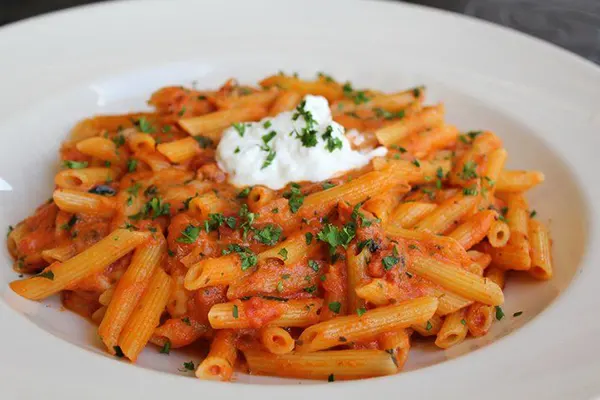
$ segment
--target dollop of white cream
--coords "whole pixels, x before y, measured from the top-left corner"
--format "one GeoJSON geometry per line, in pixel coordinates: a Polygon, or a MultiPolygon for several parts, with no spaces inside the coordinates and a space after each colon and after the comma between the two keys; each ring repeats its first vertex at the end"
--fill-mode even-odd
{"type": "Polygon", "coordinates": [[[280,189],[290,182],[303,181],[319,182],[328,179],[345,171],[365,166],[373,157],[384,156],[387,152],[386,147],[380,147],[368,152],[354,151],[345,135],[344,127],[333,121],[328,102],[324,97],[307,95],[297,110],[282,113],[274,117],[269,117],[258,122],[237,124],[225,130],[217,148],[216,157],[219,167],[228,174],[230,183],[238,186],[263,185],[273,189],[280,189]],[[312,128],[317,134],[312,136],[314,145],[309,147],[301,140],[307,126],[307,117],[310,112],[309,121],[313,119],[312,128]]]}

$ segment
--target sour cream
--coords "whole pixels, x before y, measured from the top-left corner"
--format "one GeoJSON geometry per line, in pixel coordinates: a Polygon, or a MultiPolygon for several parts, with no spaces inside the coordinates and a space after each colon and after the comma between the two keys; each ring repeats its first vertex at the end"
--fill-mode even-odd
{"type": "Polygon", "coordinates": [[[224,131],[217,149],[216,157],[219,167],[228,174],[230,183],[237,186],[263,185],[273,189],[280,189],[290,182],[309,181],[316,182],[326,180],[348,170],[365,166],[373,157],[385,155],[388,150],[382,146],[368,152],[354,151],[345,135],[344,127],[333,121],[328,102],[324,97],[307,95],[296,110],[282,113],[274,117],[265,118],[259,122],[235,124],[224,131]]]}

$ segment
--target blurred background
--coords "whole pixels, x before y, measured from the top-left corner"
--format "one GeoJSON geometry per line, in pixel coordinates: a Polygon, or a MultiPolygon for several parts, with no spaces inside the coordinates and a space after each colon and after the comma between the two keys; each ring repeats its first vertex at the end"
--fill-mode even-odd
{"type": "MultiPolygon", "coordinates": [[[[600,0],[407,0],[406,2],[438,8],[468,15],[483,19],[519,30],[551,42],[570,50],[600,65],[600,0]]],[[[106,0],[0,0],[0,26],[36,15],[79,5],[101,2],[106,0]]]]}

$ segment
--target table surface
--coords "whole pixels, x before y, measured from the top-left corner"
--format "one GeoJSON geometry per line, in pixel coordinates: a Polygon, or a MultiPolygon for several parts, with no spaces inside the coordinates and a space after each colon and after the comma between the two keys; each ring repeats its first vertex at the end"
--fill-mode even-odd
{"type": "MultiPolygon", "coordinates": [[[[434,7],[473,16],[516,29],[551,42],[574,52],[600,65],[600,0],[408,0],[407,2],[434,7]]],[[[0,0],[0,25],[48,12],[78,5],[98,2],[107,0],[0,0]]]]}

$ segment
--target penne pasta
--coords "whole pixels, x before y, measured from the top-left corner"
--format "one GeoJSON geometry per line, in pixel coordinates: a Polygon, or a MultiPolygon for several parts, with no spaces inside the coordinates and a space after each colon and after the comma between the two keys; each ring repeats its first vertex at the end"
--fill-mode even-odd
{"type": "Polygon", "coordinates": [[[235,342],[236,336],[234,331],[226,329],[217,331],[211,344],[209,354],[199,365],[195,372],[196,377],[200,379],[228,381],[232,379],[233,370],[237,357],[237,350],[235,346],[235,342]]]}

